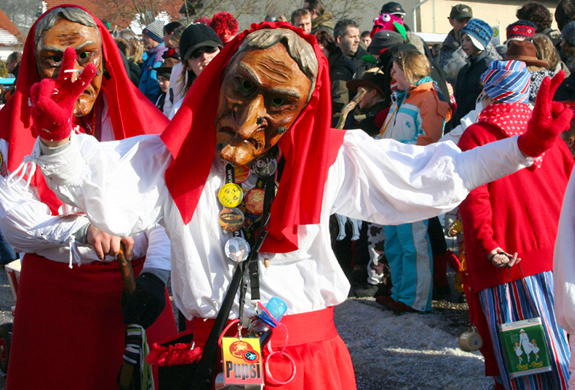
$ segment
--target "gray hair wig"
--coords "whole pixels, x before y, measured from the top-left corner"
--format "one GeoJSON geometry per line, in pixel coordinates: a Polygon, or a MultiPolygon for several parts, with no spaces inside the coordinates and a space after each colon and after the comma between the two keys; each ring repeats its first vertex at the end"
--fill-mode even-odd
{"type": "Polygon", "coordinates": [[[291,29],[263,29],[252,32],[244,39],[237,51],[230,61],[230,64],[239,53],[251,49],[267,49],[279,43],[283,44],[291,58],[296,62],[304,74],[310,79],[311,83],[308,99],[308,102],[315,88],[319,65],[313,46],[291,29]]]}
{"type": "Polygon", "coordinates": [[[50,30],[59,19],[63,18],[71,22],[80,24],[94,28],[98,31],[98,35],[101,39],[100,33],[97,25],[92,16],[82,9],[73,7],[68,7],[64,8],[55,8],[43,17],[36,26],[34,41],[36,46],[43,32],[50,30]]]}

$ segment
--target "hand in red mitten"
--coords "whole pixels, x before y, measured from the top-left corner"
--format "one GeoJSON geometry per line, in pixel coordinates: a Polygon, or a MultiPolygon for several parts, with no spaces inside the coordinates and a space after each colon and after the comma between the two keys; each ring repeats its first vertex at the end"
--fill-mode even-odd
{"type": "Polygon", "coordinates": [[[96,67],[92,64],[87,65],[77,79],[73,81],[74,66],[77,56],[74,48],[67,48],[64,53],[61,67],[57,79],[45,79],[33,85],[30,92],[31,108],[31,114],[33,121],[32,134],[48,141],[58,141],[67,138],[71,133],[74,108],[75,103],[97,72],[96,67]]]}
{"type": "Polygon", "coordinates": [[[564,79],[565,73],[561,71],[550,80],[547,76],[543,81],[537,94],[536,103],[531,118],[528,123],[527,127],[527,131],[518,138],[518,145],[520,150],[526,155],[530,157],[538,157],[553,146],[559,134],[570,128],[570,123],[573,116],[573,111],[565,107],[563,103],[552,101],[557,89],[564,79]]]}

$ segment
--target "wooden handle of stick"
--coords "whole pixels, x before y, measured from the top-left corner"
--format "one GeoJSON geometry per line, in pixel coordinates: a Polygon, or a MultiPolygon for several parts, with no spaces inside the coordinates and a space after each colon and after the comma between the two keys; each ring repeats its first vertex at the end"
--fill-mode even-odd
{"type": "Polygon", "coordinates": [[[367,92],[365,88],[359,87],[357,93],[353,99],[349,103],[345,105],[341,112],[339,120],[336,126],[337,129],[343,129],[346,120],[349,113],[354,110],[357,105],[361,100],[366,93],[367,92]]]}
{"type": "Polygon", "coordinates": [[[124,284],[124,291],[129,299],[135,291],[136,287],[134,272],[130,262],[126,259],[125,254],[125,247],[122,242],[120,251],[117,256],[119,263],[122,276],[124,284]]]}
{"type": "MultiPolygon", "coordinates": [[[[135,291],[136,287],[135,278],[132,266],[125,256],[125,247],[122,242],[120,251],[117,256],[119,263],[124,285],[124,291],[127,298],[131,297],[135,291]]],[[[118,381],[119,389],[122,390],[130,390],[135,366],[132,364],[123,360],[118,381]]]]}

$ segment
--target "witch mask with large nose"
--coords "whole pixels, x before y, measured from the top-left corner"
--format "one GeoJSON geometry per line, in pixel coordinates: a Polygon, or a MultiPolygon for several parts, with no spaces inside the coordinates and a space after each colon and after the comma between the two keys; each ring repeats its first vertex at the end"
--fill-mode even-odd
{"type": "Polygon", "coordinates": [[[245,165],[274,146],[290,128],[306,105],[311,87],[311,81],[301,69],[296,61],[292,58],[283,44],[279,43],[265,49],[249,49],[237,54],[228,67],[222,81],[215,124],[216,130],[216,142],[221,158],[237,166],[245,165]]]}

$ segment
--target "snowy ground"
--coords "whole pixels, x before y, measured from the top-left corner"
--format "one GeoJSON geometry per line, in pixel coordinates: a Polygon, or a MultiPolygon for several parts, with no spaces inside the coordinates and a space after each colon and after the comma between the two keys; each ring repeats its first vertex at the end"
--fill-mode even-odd
{"type": "Polygon", "coordinates": [[[464,305],[443,305],[451,308],[438,308],[427,314],[410,313],[398,315],[384,309],[372,299],[350,299],[335,309],[336,325],[350,351],[354,365],[359,390],[414,390],[418,389],[473,390],[490,389],[493,382],[484,376],[484,363],[481,354],[464,352],[458,348],[458,335],[464,330],[467,319],[467,311],[461,309],[464,305]]]}

